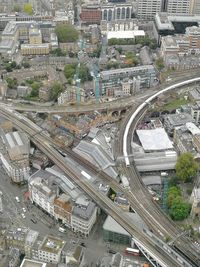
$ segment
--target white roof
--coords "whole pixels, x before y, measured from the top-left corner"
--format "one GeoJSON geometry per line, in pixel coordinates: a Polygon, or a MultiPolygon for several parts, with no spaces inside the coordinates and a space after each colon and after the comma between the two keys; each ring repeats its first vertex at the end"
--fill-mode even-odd
{"type": "Polygon", "coordinates": [[[143,148],[146,151],[160,151],[169,149],[173,149],[173,145],[168,136],[164,128],[155,128],[157,129],[143,130],[138,130],[136,131],[143,148]]]}
{"type": "Polygon", "coordinates": [[[191,133],[192,135],[196,135],[200,134],[200,130],[194,123],[190,122],[186,123],[187,130],[188,129],[191,133]]]}
{"type": "Polygon", "coordinates": [[[109,31],[107,34],[107,39],[113,39],[111,38],[122,39],[133,39],[137,36],[145,36],[145,32],[142,30],[136,30],[132,31],[109,31]]]}

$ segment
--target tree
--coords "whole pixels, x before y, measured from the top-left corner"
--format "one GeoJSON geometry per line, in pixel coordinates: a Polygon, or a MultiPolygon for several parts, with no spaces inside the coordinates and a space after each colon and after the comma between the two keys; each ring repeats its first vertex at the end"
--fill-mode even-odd
{"type": "Polygon", "coordinates": [[[21,64],[23,65],[22,66],[25,68],[30,68],[30,63],[26,62],[25,62],[21,64]]]}
{"type": "Polygon", "coordinates": [[[176,172],[176,175],[181,181],[186,182],[190,182],[192,181],[194,177],[196,177],[198,169],[198,165],[195,161],[192,154],[188,152],[183,154],[178,158],[175,168],[176,172]]]}
{"type": "Polygon", "coordinates": [[[11,61],[11,66],[12,68],[16,68],[17,65],[15,61],[13,61],[12,63],[11,61]]]}
{"type": "Polygon", "coordinates": [[[28,4],[24,4],[24,12],[28,14],[28,15],[32,15],[33,13],[33,9],[31,4],[27,3],[28,4]]]}
{"type": "Polygon", "coordinates": [[[169,208],[172,206],[176,198],[177,200],[181,195],[180,187],[179,189],[177,186],[173,186],[171,187],[170,187],[168,191],[167,204],[169,208]]]}
{"type": "Polygon", "coordinates": [[[156,60],[155,64],[156,62],[156,66],[159,71],[160,71],[165,67],[163,58],[161,57],[160,57],[156,60]]]}
{"type": "Polygon", "coordinates": [[[18,82],[16,78],[12,78],[14,79],[8,77],[7,79],[6,77],[6,81],[8,85],[8,88],[12,89],[16,89],[18,84],[18,82]]]}
{"type": "Polygon", "coordinates": [[[66,78],[69,79],[73,79],[73,78],[75,74],[75,72],[76,64],[67,64],[64,69],[64,73],[66,78]]]}
{"type": "Polygon", "coordinates": [[[53,100],[57,100],[59,94],[63,91],[63,87],[60,83],[56,82],[55,82],[52,87],[50,93],[50,99],[53,100]]]}
{"type": "Polygon", "coordinates": [[[13,9],[15,13],[16,12],[20,12],[20,6],[17,4],[15,4],[13,9]]]}
{"type": "Polygon", "coordinates": [[[55,31],[57,35],[58,39],[58,41],[62,43],[67,42],[76,42],[78,39],[79,35],[77,30],[71,25],[68,25],[60,24],[56,26],[55,31]]]}
{"type": "Polygon", "coordinates": [[[191,208],[191,204],[183,201],[181,199],[177,199],[173,204],[170,209],[169,212],[170,215],[173,220],[175,220],[179,221],[183,220],[188,217],[188,216],[190,213],[191,208]]]}

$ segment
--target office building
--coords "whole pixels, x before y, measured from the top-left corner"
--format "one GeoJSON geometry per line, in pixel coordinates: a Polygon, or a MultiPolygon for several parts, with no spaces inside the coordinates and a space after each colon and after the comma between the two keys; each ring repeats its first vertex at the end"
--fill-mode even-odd
{"type": "Polygon", "coordinates": [[[190,11],[192,14],[200,14],[200,0],[191,0],[190,11]]]}
{"type": "Polygon", "coordinates": [[[190,7],[192,0],[167,0],[167,3],[166,10],[168,13],[169,14],[190,14],[190,7]]]}
{"type": "Polygon", "coordinates": [[[29,163],[30,143],[28,138],[25,133],[18,131],[11,132],[5,133],[1,128],[1,144],[5,149],[0,154],[0,156],[2,163],[4,169],[13,182],[18,183],[22,183],[28,180],[30,170],[29,163]]]}
{"type": "Polygon", "coordinates": [[[62,240],[62,239],[51,236],[46,236],[41,244],[38,249],[38,259],[42,261],[51,263],[56,264],[57,264],[60,262],[61,258],[61,253],[66,243],[66,241],[62,240]]]}
{"type": "Polygon", "coordinates": [[[109,2],[111,3],[104,4],[101,6],[102,16],[102,20],[110,21],[117,20],[124,20],[131,19],[131,18],[133,11],[133,7],[132,3],[128,2],[122,3],[113,3],[109,2]]]}
{"type": "Polygon", "coordinates": [[[97,217],[97,208],[95,204],[93,202],[89,201],[84,197],[79,197],[75,203],[75,206],[73,207],[71,219],[71,226],[73,231],[85,235],[83,236],[88,236],[94,225],[96,221],[97,217]]]}
{"type": "Polygon", "coordinates": [[[160,12],[162,11],[163,4],[163,0],[138,0],[137,5],[137,16],[139,19],[148,20],[150,19],[153,20],[155,15],[160,12]]]}
{"type": "Polygon", "coordinates": [[[56,188],[54,189],[51,187],[50,182],[54,177],[52,174],[47,180],[47,173],[44,171],[40,170],[30,177],[29,181],[29,185],[30,199],[31,201],[40,207],[45,211],[52,216],[54,216],[54,200],[56,196],[56,188]]]}

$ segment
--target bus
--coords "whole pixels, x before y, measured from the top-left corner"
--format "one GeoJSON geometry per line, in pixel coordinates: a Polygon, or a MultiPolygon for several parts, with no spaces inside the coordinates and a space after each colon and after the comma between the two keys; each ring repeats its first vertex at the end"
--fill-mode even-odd
{"type": "Polygon", "coordinates": [[[139,249],[132,248],[128,248],[128,246],[125,250],[125,253],[128,255],[139,256],[140,254],[140,253],[139,249]]]}

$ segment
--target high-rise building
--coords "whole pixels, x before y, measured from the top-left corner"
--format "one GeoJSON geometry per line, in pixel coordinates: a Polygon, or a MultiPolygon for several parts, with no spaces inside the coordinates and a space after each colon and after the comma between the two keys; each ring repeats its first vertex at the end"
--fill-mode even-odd
{"type": "Polygon", "coordinates": [[[161,12],[163,7],[163,0],[138,0],[137,5],[137,14],[138,18],[143,19],[153,19],[156,13],[161,12]]]}
{"type": "Polygon", "coordinates": [[[166,12],[167,10],[168,14],[190,14],[190,8],[191,2],[194,0],[167,0],[165,4],[165,7],[167,7],[166,12]]]}
{"type": "Polygon", "coordinates": [[[190,7],[190,12],[193,14],[200,14],[200,0],[191,0],[190,7]]]}

